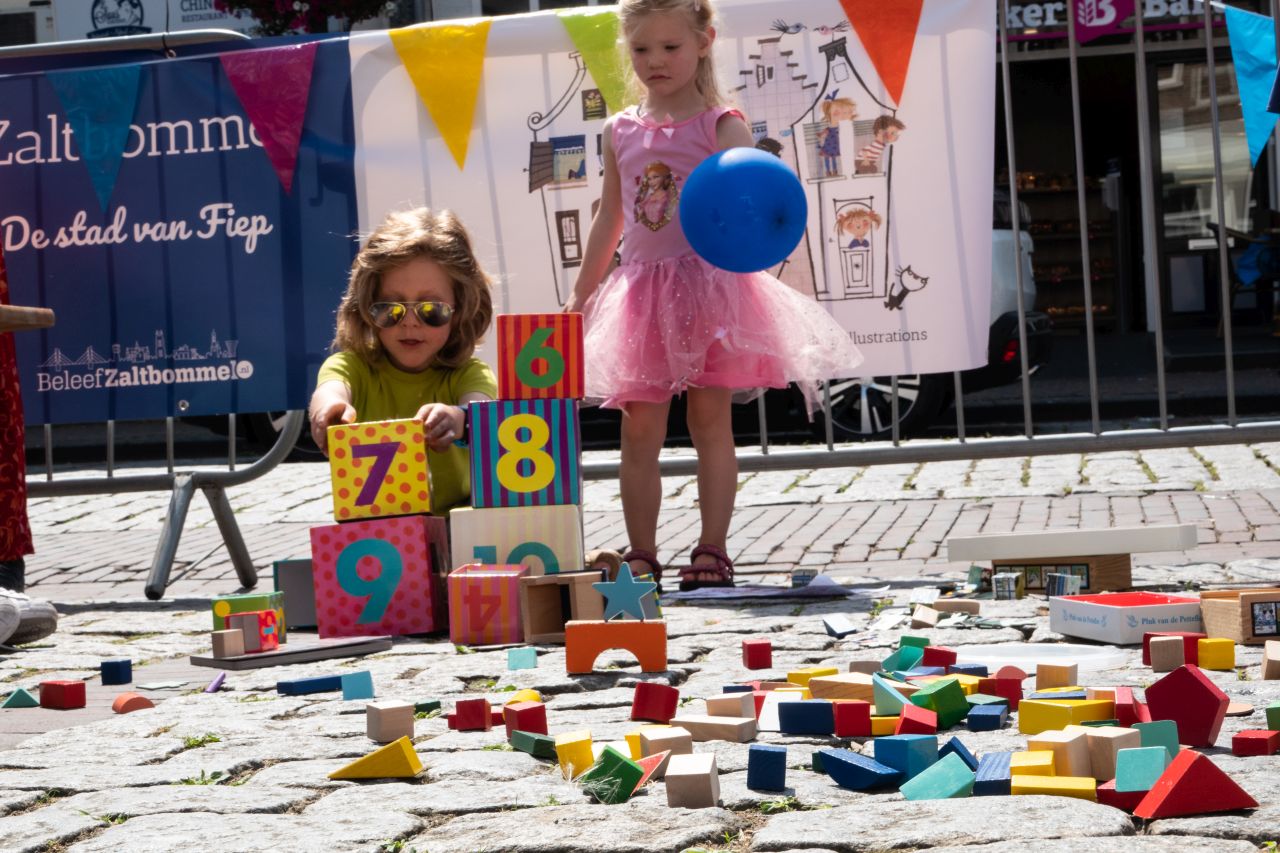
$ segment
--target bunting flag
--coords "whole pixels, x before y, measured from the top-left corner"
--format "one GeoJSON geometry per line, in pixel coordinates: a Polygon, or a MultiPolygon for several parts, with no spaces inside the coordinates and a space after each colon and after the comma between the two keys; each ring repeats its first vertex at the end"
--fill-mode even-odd
{"type": "Polygon", "coordinates": [[[604,99],[609,114],[621,111],[625,106],[625,89],[623,61],[618,48],[619,28],[616,9],[585,8],[560,10],[557,14],[582,58],[587,69],[604,99]]]}
{"type": "Polygon", "coordinates": [[[491,18],[460,22],[456,21],[431,23],[389,31],[390,38],[414,85],[416,92],[434,121],[460,170],[464,168],[483,69],[491,18]]]}
{"type": "Polygon", "coordinates": [[[1276,40],[1272,18],[1225,6],[1225,16],[1251,162],[1255,167],[1276,124],[1278,116],[1268,111],[1271,89],[1277,74],[1276,40]]]}
{"type": "Polygon", "coordinates": [[[317,42],[310,42],[277,48],[228,52],[219,56],[223,69],[249,120],[256,129],[266,152],[286,193],[291,191],[311,85],[317,42]]]}
{"type": "Polygon", "coordinates": [[[897,106],[901,106],[901,96],[905,83],[923,6],[925,0],[839,0],[847,17],[857,33],[889,96],[897,106]]]}
{"type": "Polygon", "coordinates": [[[51,71],[46,74],[57,96],[74,137],[81,158],[89,172],[91,182],[103,212],[107,210],[116,181],[137,103],[141,68],[138,64],[86,70],[51,71]]]}

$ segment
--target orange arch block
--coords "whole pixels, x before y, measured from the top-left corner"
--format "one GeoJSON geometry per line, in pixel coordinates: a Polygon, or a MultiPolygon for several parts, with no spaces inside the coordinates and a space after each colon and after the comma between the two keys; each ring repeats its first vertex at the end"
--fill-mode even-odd
{"type": "Polygon", "coordinates": [[[665,621],[594,621],[568,621],[565,627],[566,665],[568,674],[583,674],[590,673],[599,654],[609,649],[623,649],[635,655],[643,672],[664,672],[667,668],[665,621]]]}
{"type": "Polygon", "coordinates": [[[143,695],[133,692],[127,692],[118,695],[114,701],[112,707],[113,711],[118,714],[123,714],[154,707],[152,701],[143,695]]]}

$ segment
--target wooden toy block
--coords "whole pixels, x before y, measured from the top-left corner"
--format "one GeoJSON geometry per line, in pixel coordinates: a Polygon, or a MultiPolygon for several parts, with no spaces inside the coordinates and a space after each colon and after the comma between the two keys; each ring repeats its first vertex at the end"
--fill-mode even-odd
{"type": "Polygon", "coordinates": [[[537,758],[550,759],[557,759],[557,753],[554,739],[548,735],[517,730],[511,734],[510,743],[513,748],[537,758]]]}
{"type": "MultiPolygon", "coordinates": [[[[1088,744],[1090,765],[1092,769],[1092,774],[1097,781],[1101,782],[1115,778],[1115,764],[1117,752],[1122,749],[1138,748],[1142,746],[1142,734],[1136,729],[1116,727],[1084,727],[1088,744]]],[[[1067,731],[1075,730],[1076,726],[1070,726],[1067,731]]]]}
{"type": "Polygon", "coordinates": [[[871,720],[871,704],[861,700],[833,700],[833,717],[834,733],[836,737],[868,737],[872,735],[871,720]]]}
{"type": "MultiPolygon", "coordinates": [[[[444,591],[434,575],[437,553],[447,547],[443,519],[428,519],[425,515],[364,520],[310,529],[318,632],[321,638],[378,634],[401,635],[427,633],[444,628],[441,620],[447,617],[444,591]]],[[[448,569],[442,565],[438,572],[445,573],[448,569]]]]}
{"type": "Polygon", "coordinates": [[[675,715],[679,702],[679,689],[663,684],[641,681],[634,688],[630,719],[635,720],[645,720],[666,723],[675,715]]]}
{"type": "Polygon", "coordinates": [[[838,668],[834,667],[827,667],[815,666],[789,672],[787,673],[787,681],[791,684],[801,686],[808,686],[811,680],[816,677],[834,676],[839,674],[838,668]]]}
{"type": "Polygon", "coordinates": [[[558,734],[554,738],[556,756],[563,775],[568,779],[573,779],[585,772],[595,761],[592,746],[591,733],[585,729],[558,734]]]}
{"type": "Polygon", "coordinates": [[[409,419],[330,426],[327,431],[334,518],[340,522],[368,518],[431,513],[430,485],[424,424],[409,419]]]}
{"type": "Polygon", "coordinates": [[[665,751],[653,755],[633,760],[641,767],[643,774],[635,787],[636,792],[652,778],[656,778],[655,774],[660,768],[664,770],[671,753],[665,751]]]}
{"type": "Polygon", "coordinates": [[[921,664],[925,666],[935,666],[948,667],[957,663],[957,659],[958,653],[954,650],[946,647],[938,646],[929,646],[923,649],[921,664]]]}
{"type": "Polygon", "coordinates": [[[1280,730],[1280,701],[1269,704],[1265,711],[1268,730],[1280,730]]]}
{"type": "Polygon", "coordinates": [[[1130,727],[1141,719],[1138,707],[1141,703],[1134,697],[1132,688],[1124,686],[1116,686],[1114,694],[1115,715],[1120,727],[1130,727]]]}
{"type": "Polygon", "coordinates": [[[565,642],[565,626],[571,621],[602,620],[604,612],[603,597],[591,585],[601,579],[601,573],[597,571],[583,571],[524,577],[520,579],[519,589],[522,621],[524,626],[524,643],[565,642]]]}
{"type": "Polygon", "coordinates": [[[545,705],[540,702],[521,702],[505,705],[502,709],[503,719],[508,741],[512,738],[514,731],[523,731],[542,734],[548,734],[546,711],[545,705]]]}
{"type": "Polygon", "coordinates": [[[752,693],[737,692],[709,698],[706,701],[706,715],[713,716],[756,718],[755,703],[752,693]]]}
{"type": "Polygon", "coordinates": [[[599,759],[577,779],[583,791],[603,804],[619,804],[627,801],[638,786],[645,773],[639,764],[626,756],[612,746],[605,746],[599,759]]]}
{"type": "Polygon", "coordinates": [[[245,654],[243,631],[238,629],[229,629],[227,630],[215,631],[211,633],[212,645],[212,653],[215,658],[222,658],[239,656],[245,654]]]}
{"type": "Polygon", "coordinates": [[[885,671],[908,670],[920,664],[923,657],[923,647],[912,646],[908,645],[901,647],[893,652],[881,662],[881,669],[885,671]]]}
{"type": "Polygon", "coordinates": [[[939,757],[940,759],[950,754],[955,754],[968,766],[970,770],[976,771],[978,766],[978,759],[964,744],[958,737],[952,737],[939,749],[939,757]]]}
{"type": "Polygon", "coordinates": [[[983,754],[979,760],[973,792],[974,796],[1000,796],[1009,794],[1011,785],[1011,752],[989,752],[983,754]]]}
{"type": "Polygon", "coordinates": [[[851,674],[861,674],[870,675],[881,671],[882,667],[879,661],[861,660],[849,661],[847,672],[851,674]]]}
{"type": "Polygon", "coordinates": [[[1200,632],[1146,632],[1143,636],[1143,650],[1142,661],[1144,665],[1151,666],[1152,662],[1150,655],[1150,644],[1153,639],[1163,637],[1177,637],[1183,641],[1183,663],[1198,665],[1198,640],[1209,636],[1200,632]]]}
{"type": "Polygon", "coordinates": [[[744,668],[753,670],[770,668],[772,664],[772,645],[770,640],[764,639],[749,639],[742,641],[742,656],[744,668]]]}
{"type": "Polygon", "coordinates": [[[1198,666],[1202,669],[1218,671],[1229,671],[1235,668],[1235,644],[1233,640],[1222,638],[1211,637],[1198,640],[1197,644],[1198,666]]]}
{"type": "Polygon", "coordinates": [[[811,754],[811,769],[816,773],[824,773],[826,772],[823,766],[820,751],[816,751],[811,754]]]}
{"type": "Polygon", "coordinates": [[[468,408],[470,443],[472,504],[475,508],[581,504],[581,441],[577,403],[569,399],[503,400],[473,403],[468,408]]]}
{"type": "Polygon", "coordinates": [[[378,743],[386,744],[405,736],[411,739],[414,735],[415,721],[414,704],[397,700],[380,700],[366,704],[366,731],[368,738],[378,743]]]}
{"type": "Polygon", "coordinates": [[[1026,700],[1020,701],[1018,709],[1018,730],[1024,734],[1033,735],[1051,729],[1064,729],[1067,725],[1083,723],[1088,720],[1110,719],[1114,712],[1114,703],[1102,700],[1026,700]]]}
{"type": "MultiPolygon", "coordinates": [[[[275,611],[277,628],[279,633],[279,643],[287,643],[287,630],[285,626],[285,602],[284,593],[277,591],[250,593],[214,597],[211,603],[212,619],[212,631],[227,630],[230,626],[228,619],[232,615],[238,613],[246,613],[267,610],[275,611]]],[[[311,606],[314,608],[314,597],[311,606]]]]}
{"type": "Polygon", "coordinates": [[[111,704],[113,712],[119,714],[125,714],[154,707],[154,703],[147,697],[135,692],[126,692],[118,695],[111,704]]]}
{"type": "Polygon", "coordinates": [[[982,678],[977,676],[960,672],[947,673],[945,677],[950,679],[960,686],[964,695],[967,696],[978,692],[978,688],[982,678]]]}
{"type": "Polygon", "coordinates": [[[1238,756],[1267,756],[1276,754],[1280,749],[1280,731],[1262,730],[1244,730],[1232,736],[1232,754],[1238,756]]]}
{"type": "Polygon", "coordinates": [[[1093,776],[1087,731],[1081,730],[1080,726],[1074,731],[1046,731],[1027,738],[1027,747],[1028,751],[1049,750],[1054,754],[1054,774],[1065,776],[1093,776]]]}
{"type": "Polygon", "coordinates": [[[1097,802],[1127,812],[1131,813],[1146,795],[1147,791],[1125,792],[1117,792],[1116,787],[1116,780],[1114,778],[1098,782],[1096,789],[1097,802]]]}
{"type": "Polygon", "coordinates": [[[1163,747],[1172,759],[1180,751],[1179,738],[1179,730],[1176,721],[1163,719],[1144,723],[1135,723],[1133,729],[1139,733],[1141,747],[1163,747]]]}
{"type": "Polygon", "coordinates": [[[771,692],[782,696],[787,699],[791,699],[800,700],[813,698],[808,688],[793,685],[791,686],[777,688],[771,692]]]}
{"type": "Polygon", "coordinates": [[[1028,698],[1038,700],[1046,699],[1055,700],[1071,699],[1082,700],[1089,698],[1085,688],[1071,687],[1060,687],[1058,688],[1051,688],[1046,690],[1033,692],[1028,698]]]}
{"type": "Polygon", "coordinates": [[[460,699],[455,704],[456,729],[460,731],[489,731],[493,725],[491,705],[486,698],[460,699]]]}
{"type": "Polygon", "coordinates": [[[943,613],[952,613],[975,614],[980,613],[980,601],[973,599],[947,598],[938,598],[932,605],[933,609],[943,613]]]}
{"type": "Polygon", "coordinates": [[[873,714],[870,716],[871,732],[872,737],[881,737],[893,735],[896,729],[899,718],[899,715],[881,715],[873,714]]]}
{"type": "Polygon", "coordinates": [[[910,700],[899,688],[900,683],[892,682],[878,675],[873,675],[873,698],[877,714],[884,716],[896,716],[900,714],[904,704],[908,704],[910,700]]]}
{"type": "Polygon", "coordinates": [[[1003,706],[1007,709],[1009,704],[1007,697],[989,695],[984,693],[977,692],[966,695],[966,702],[972,707],[987,705],[999,705],[1003,706]]]}
{"type": "Polygon", "coordinates": [[[860,672],[850,672],[829,676],[811,678],[808,685],[812,697],[832,700],[841,699],[858,700],[870,702],[874,699],[872,675],[860,672]]]}
{"type": "Polygon", "coordinates": [[[1157,673],[1170,672],[1185,663],[1185,645],[1182,637],[1170,636],[1151,637],[1146,649],[1149,659],[1151,668],[1157,673]]]}
{"type": "Polygon", "coordinates": [[[1004,678],[997,676],[980,679],[978,691],[983,694],[999,696],[1007,700],[1010,711],[1017,711],[1023,696],[1022,679],[1004,678]]]}
{"type": "Polygon", "coordinates": [[[1019,681],[1023,681],[1028,677],[1028,673],[1016,666],[1010,665],[1004,665],[999,668],[993,676],[997,678],[1012,679],[1019,681]]]}
{"type": "Polygon", "coordinates": [[[565,625],[566,665],[568,674],[585,674],[590,673],[599,654],[609,649],[624,649],[635,656],[643,672],[665,672],[667,668],[666,643],[667,638],[665,621],[570,621],[565,625]]]}
{"type": "Polygon", "coordinates": [[[994,731],[1003,728],[1008,716],[1007,705],[1002,704],[972,706],[966,718],[969,730],[974,732],[985,731],[994,731]]]}
{"type": "MultiPolygon", "coordinates": [[[[646,727],[640,731],[640,751],[643,759],[657,754],[680,755],[693,754],[693,738],[689,730],[676,726],[666,728],[646,727]]],[[[667,762],[660,763],[653,773],[653,778],[662,778],[665,773],[667,762]]]]}
{"type": "Polygon", "coordinates": [[[948,754],[901,786],[901,794],[907,801],[956,798],[972,796],[976,773],[957,754],[948,754]]]}
{"type": "Polygon", "coordinates": [[[1161,678],[1146,690],[1146,703],[1153,718],[1177,721],[1179,742],[1194,747],[1211,746],[1215,743],[1229,704],[1229,698],[1196,666],[1184,665],[1161,678]]]}
{"type": "MultiPolygon", "coordinates": [[[[730,684],[722,685],[722,692],[726,694],[731,693],[737,693],[741,692],[750,693],[758,689],[751,683],[745,683],[743,684],[730,684]]],[[[760,682],[754,682],[754,685],[758,685],[760,682]]]]}
{"type": "Polygon", "coordinates": [[[1055,772],[1055,756],[1053,750],[1042,749],[1013,752],[1010,759],[1010,774],[1052,776],[1055,772]]]}
{"type": "Polygon", "coordinates": [[[102,661],[100,665],[101,681],[102,685],[113,685],[126,684],[132,682],[132,661],[128,659],[112,659],[102,661]]]}
{"type": "Polygon", "coordinates": [[[899,649],[908,647],[915,648],[922,650],[930,645],[930,639],[924,636],[920,636],[903,634],[899,638],[899,649]]]}
{"type": "Polygon", "coordinates": [[[1044,795],[1069,797],[1096,801],[1096,781],[1091,777],[1021,775],[1013,773],[1010,780],[1010,794],[1015,795],[1044,795]]]}
{"type": "MultiPolygon", "coordinates": [[[[641,748],[640,735],[644,728],[648,728],[650,726],[644,726],[631,732],[626,733],[624,737],[627,744],[630,757],[634,760],[640,759],[643,755],[641,748]]],[[[650,724],[655,728],[670,728],[670,726],[665,724],[650,724]]]]}
{"type": "Polygon", "coordinates": [[[754,718],[716,717],[701,715],[678,715],[671,719],[672,726],[682,728],[689,732],[694,741],[721,740],[731,742],[744,743],[754,739],[758,730],[757,722],[754,718]]]}
{"type": "Polygon", "coordinates": [[[915,734],[936,734],[938,730],[938,716],[936,712],[930,709],[910,703],[905,703],[902,707],[897,723],[894,730],[894,735],[915,734]]]}
{"type": "Polygon", "coordinates": [[[498,314],[495,319],[497,335],[497,375],[500,399],[582,399],[584,391],[583,315],[578,313],[556,313],[552,314],[498,314]]]}
{"type": "Polygon", "coordinates": [[[39,683],[39,698],[41,707],[49,709],[67,710],[86,707],[86,690],[84,681],[70,680],[50,680],[39,683]]]}
{"type": "Polygon", "coordinates": [[[828,635],[840,639],[858,631],[858,626],[847,616],[843,614],[829,614],[823,617],[823,623],[824,629],[828,635]]]}
{"type": "Polygon", "coordinates": [[[273,562],[273,589],[282,596],[283,614],[278,614],[278,622],[281,626],[282,641],[287,641],[287,631],[291,629],[316,627],[315,596],[312,564],[310,558],[279,560],[273,562]]]}
{"type": "Polygon", "coordinates": [[[757,744],[751,744],[748,749],[748,760],[746,785],[749,790],[782,791],[786,788],[786,768],[787,752],[784,746],[757,744]]]}
{"type": "Polygon", "coordinates": [[[1193,750],[1183,750],[1178,753],[1152,788],[1134,810],[1133,815],[1146,820],[1223,812],[1257,807],[1258,803],[1221,769],[1206,756],[1193,750]]]}
{"type": "Polygon", "coordinates": [[[936,627],[941,617],[941,613],[937,610],[931,607],[924,605],[916,605],[912,613],[910,625],[912,629],[936,627]]]}
{"type": "Polygon", "coordinates": [[[501,645],[523,642],[525,636],[520,607],[520,579],[528,576],[528,568],[521,565],[487,565],[472,563],[460,566],[447,575],[450,641],[462,645],[501,645]]]}
{"type": "Polygon", "coordinates": [[[522,647],[520,648],[508,649],[507,656],[507,664],[508,670],[519,670],[536,668],[537,664],[537,652],[535,648],[529,647],[522,647]]]}
{"type": "Polygon", "coordinates": [[[970,708],[963,689],[953,676],[928,683],[910,697],[910,703],[933,710],[937,716],[937,724],[940,729],[952,728],[966,718],[970,708]]]}
{"type": "Polygon", "coordinates": [[[394,778],[414,778],[423,771],[423,765],[414,749],[410,738],[406,736],[398,739],[382,747],[330,774],[328,778],[336,780],[394,778]]]}
{"type": "Polygon", "coordinates": [[[896,785],[902,780],[903,774],[900,770],[852,751],[841,749],[823,749],[815,753],[815,772],[826,772],[839,786],[849,789],[861,791],[896,785]],[[821,768],[817,767],[819,755],[821,768]]]}
{"type": "Polygon", "coordinates": [[[228,617],[228,625],[231,630],[240,630],[243,635],[245,653],[253,654],[272,651],[278,649],[279,643],[277,628],[277,618],[274,609],[233,614],[228,617]]]}
{"type": "Polygon", "coordinates": [[[1265,643],[1260,675],[1263,680],[1280,680],[1280,640],[1270,640],[1265,643]]]}
{"type": "Polygon", "coordinates": [[[1038,664],[1036,671],[1036,687],[1038,691],[1051,688],[1076,685],[1078,681],[1078,664],[1059,665],[1045,664],[1038,664]]]}
{"type": "Polygon", "coordinates": [[[452,555],[451,566],[458,566],[470,563],[519,565],[527,566],[531,577],[583,570],[585,563],[581,506],[558,504],[549,506],[470,508],[457,508],[450,513],[452,555]]]}
{"type": "Polygon", "coordinates": [[[874,741],[874,756],[875,760],[902,773],[903,782],[909,780],[933,764],[938,760],[938,744],[936,735],[916,734],[884,736],[874,741]]]}
{"type": "Polygon", "coordinates": [[[995,570],[991,577],[995,600],[1017,600],[1025,597],[1026,591],[1025,583],[1026,575],[1024,570],[1010,572],[995,570]]]}
{"type": "Polygon", "coordinates": [[[719,803],[719,783],[715,755],[711,753],[692,754],[671,756],[665,774],[668,807],[677,808],[699,808],[716,807],[719,803]]]}
{"type": "Polygon", "coordinates": [[[336,691],[342,690],[342,675],[331,675],[329,676],[317,676],[277,681],[277,692],[281,695],[303,695],[312,693],[336,691]]]}
{"type": "Polygon", "coordinates": [[[24,688],[16,688],[7,698],[0,708],[7,709],[13,709],[39,707],[40,701],[24,688]]]}
{"type": "Polygon", "coordinates": [[[1251,645],[1263,645],[1266,640],[1277,638],[1277,615],[1280,611],[1280,587],[1253,589],[1213,591],[1201,592],[1201,611],[1204,631],[1209,638],[1226,638],[1239,643],[1251,645]]]}
{"type": "Polygon", "coordinates": [[[367,670],[341,674],[341,687],[344,700],[355,700],[372,699],[376,696],[371,673],[367,670]]]}
{"type": "Polygon", "coordinates": [[[795,701],[782,701],[778,707],[780,731],[785,734],[796,734],[831,735],[834,731],[834,707],[829,700],[818,699],[795,701]]]}
{"type": "Polygon", "coordinates": [[[990,676],[987,665],[976,663],[955,663],[947,666],[947,673],[949,674],[970,676],[980,681],[990,676]]]}

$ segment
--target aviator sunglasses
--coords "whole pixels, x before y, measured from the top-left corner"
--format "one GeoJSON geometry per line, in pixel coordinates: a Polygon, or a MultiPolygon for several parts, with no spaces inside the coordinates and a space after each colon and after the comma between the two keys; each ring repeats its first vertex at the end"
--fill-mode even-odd
{"type": "Polygon", "coordinates": [[[370,307],[370,316],[374,325],[384,329],[391,328],[402,322],[410,310],[414,311],[421,322],[428,327],[444,327],[450,320],[455,309],[446,303],[434,301],[412,302],[384,302],[374,302],[370,307]]]}

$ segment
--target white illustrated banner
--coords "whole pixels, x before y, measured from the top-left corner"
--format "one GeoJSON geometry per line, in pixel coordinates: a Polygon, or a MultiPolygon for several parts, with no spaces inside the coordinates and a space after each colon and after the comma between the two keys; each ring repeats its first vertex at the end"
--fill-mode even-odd
{"type": "MultiPolygon", "coordinates": [[[[808,226],[802,243],[771,273],[824,306],[850,334],[866,358],[860,376],[946,372],[981,366],[986,360],[991,282],[996,23],[988,0],[924,0],[899,99],[895,102],[870,57],[884,52],[863,44],[838,0],[721,0],[715,52],[722,87],[745,114],[759,145],[796,169],[808,196],[808,226]]],[[[572,290],[603,181],[601,154],[604,100],[555,11],[492,19],[463,169],[438,130],[386,32],[352,33],[350,43],[360,227],[366,234],[391,210],[420,205],[452,208],[469,227],[484,264],[498,279],[498,312],[558,312],[572,290]]]]}

